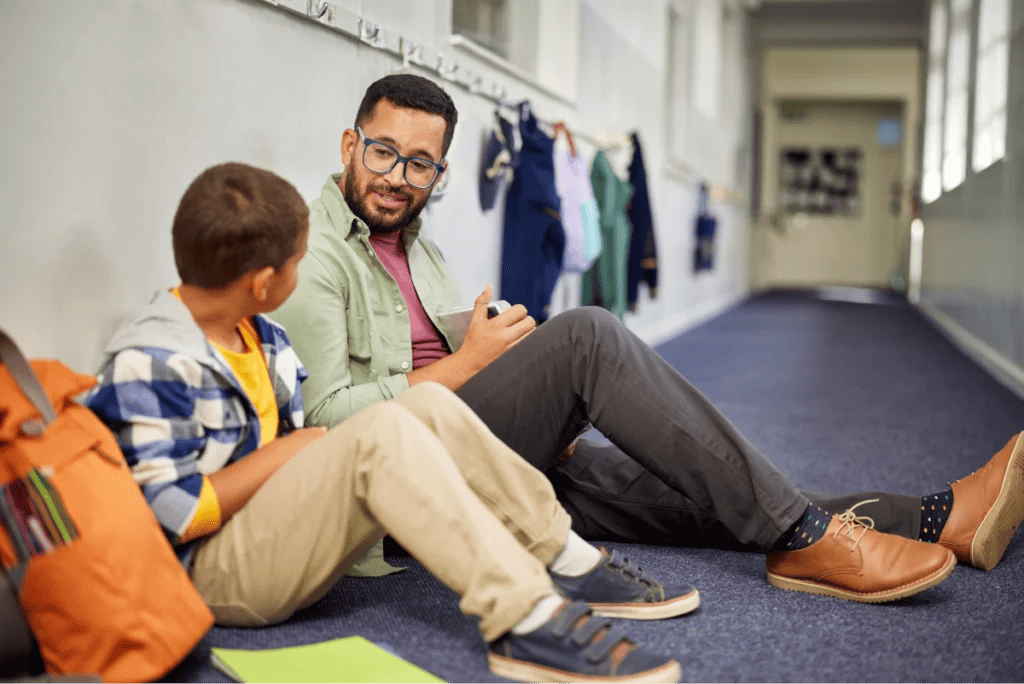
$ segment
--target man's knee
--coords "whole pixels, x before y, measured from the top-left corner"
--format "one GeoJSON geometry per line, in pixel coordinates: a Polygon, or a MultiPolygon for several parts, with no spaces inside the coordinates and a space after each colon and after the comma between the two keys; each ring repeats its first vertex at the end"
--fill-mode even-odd
{"type": "Polygon", "coordinates": [[[579,334],[599,336],[600,331],[616,328],[622,326],[621,321],[607,310],[597,306],[581,306],[569,310],[554,317],[543,324],[541,328],[549,326],[556,327],[564,327],[567,331],[571,330],[579,334]]]}
{"type": "Polygon", "coordinates": [[[577,324],[582,323],[601,327],[611,325],[621,325],[621,321],[610,312],[603,308],[595,306],[581,306],[569,310],[555,317],[552,321],[563,318],[568,322],[577,324]]]}

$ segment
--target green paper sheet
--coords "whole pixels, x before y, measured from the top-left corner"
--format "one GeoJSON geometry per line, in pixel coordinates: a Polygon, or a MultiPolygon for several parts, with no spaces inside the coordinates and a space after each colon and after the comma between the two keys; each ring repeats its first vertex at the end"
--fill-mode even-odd
{"type": "Polygon", "coordinates": [[[248,650],[217,648],[211,648],[211,661],[214,666],[236,681],[253,683],[272,682],[383,682],[423,682],[432,683],[445,681],[392,654],[360,636],[352,636],[315,644],[266,650],[248,650]]]}

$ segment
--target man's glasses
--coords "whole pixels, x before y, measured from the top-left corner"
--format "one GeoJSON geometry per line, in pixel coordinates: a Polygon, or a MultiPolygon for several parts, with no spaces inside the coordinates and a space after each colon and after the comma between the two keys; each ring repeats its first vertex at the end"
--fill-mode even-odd
{"type": "Polygon", "coordinates": [[[366,137],[360,128],[356,127],[356,131],[364,144],[363,163],[368,170],[378,174],[389,174],[398,162],[404,164],[404,179],[409,185],[421,189],[429,188],[436,180],[440,173],[444,170],[444,166],[423,158],[414,156],[408,157],[400,155],[396,149],[385,143],[366,137]]]}

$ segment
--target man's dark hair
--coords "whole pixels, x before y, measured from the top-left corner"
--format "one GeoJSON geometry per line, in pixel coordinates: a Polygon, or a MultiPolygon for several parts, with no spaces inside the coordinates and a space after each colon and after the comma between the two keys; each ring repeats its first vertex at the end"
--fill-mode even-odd
{"type": "Polygon", "coordinates": [[[442,157],[446,156],[453,137],[458,115],[454,103],[449,95],[434,82],[426,78],[411,74],[392,74],[379,79],[368,87],[355,118],[355,125],[361,127],[368,121],[376,104],[382,99],[387,99],[397,107],[419,110],[444,117],[446,124],[442,150],[442,157]]]}
{"type": "Polygon", "coordinates": [[[239,163],[226,163],[207,169],[194,180],[183,195],[174,218],[172,232],[175,263],[182,283],[206,289],[220,289],[251,271],[268,266],[278,269],[298,250],[300,237],[308,226],[308,208],[299,193],[291,184],[271,172],[239,163]]]}

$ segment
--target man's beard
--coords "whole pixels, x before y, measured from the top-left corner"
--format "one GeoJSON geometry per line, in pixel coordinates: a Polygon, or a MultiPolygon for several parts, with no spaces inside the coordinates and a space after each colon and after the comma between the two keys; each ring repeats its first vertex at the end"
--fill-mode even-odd
{"type": "MultiPolygon", "coordinates": [[[[378,234],[384,234],[401,230],[408,226],[418,217],[429,198],[429,194],[421,200],[419,204],[414,203],[412,195],[406,191],[393,188],[387,182],[382,180],[383,186],[377,187],[379,191],[401,196],[407,200],[406,210],[400,215],[388,222],[383,222],[370,216],[365,200],[365,196],[361,195],[358,190],[354,173],[346,173],[344,183],[343,194],[352,212],[366,224],[371,233],[378,234]]],[[[372,183],[367,186],[367,191],[371,190],[372,183]]]]}

